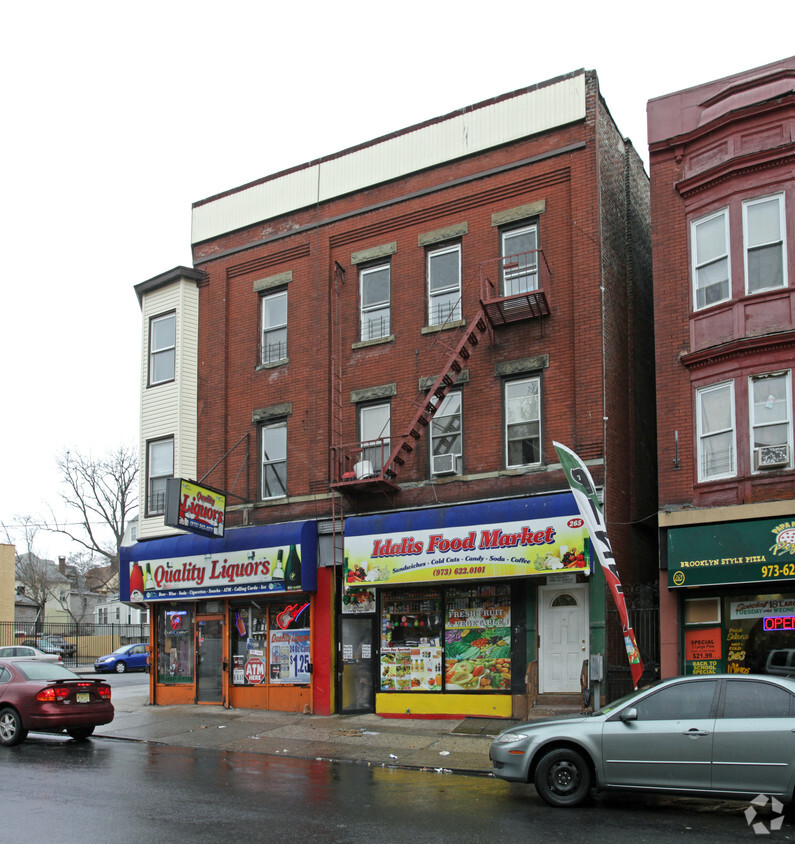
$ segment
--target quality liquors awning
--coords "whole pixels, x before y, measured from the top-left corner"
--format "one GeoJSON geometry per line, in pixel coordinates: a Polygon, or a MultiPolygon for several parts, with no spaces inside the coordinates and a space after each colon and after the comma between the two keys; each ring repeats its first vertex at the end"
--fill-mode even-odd
{"type": "Polygon", "coordinates": [[[292,591],[317,591],[317,524],[313,521],[288,523],[228,530],[223,538],[212,538],[184,535],[142,542],[122,547],[120,558],[120,597],[122,601],[188,600],[292,591]]]}

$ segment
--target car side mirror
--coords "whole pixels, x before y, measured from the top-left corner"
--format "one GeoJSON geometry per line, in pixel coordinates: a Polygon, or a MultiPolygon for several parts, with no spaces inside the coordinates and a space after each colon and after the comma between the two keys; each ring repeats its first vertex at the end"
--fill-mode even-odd
{"type": "Polygon", "coordinates": [[[635,721],[638,717],[638,713],[636,707],[629,707],[621,712],[619,717],[621,721],[627,722],[630,721],[635,721]]]}

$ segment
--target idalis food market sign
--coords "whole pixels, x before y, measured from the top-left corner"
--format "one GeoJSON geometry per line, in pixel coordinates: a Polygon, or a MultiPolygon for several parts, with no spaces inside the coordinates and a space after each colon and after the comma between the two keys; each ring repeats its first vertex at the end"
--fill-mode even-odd
{"type": "Polygon", "coordinates": [[[546,574],[564,570],[591,571],[583,520],[578,516],[558,516],[539,521],[516,521],[499,524],[482,524],[355,535],[346,529],[345,552],[345,585],[432,582],[448,579],[478,579],[546,574]]]}

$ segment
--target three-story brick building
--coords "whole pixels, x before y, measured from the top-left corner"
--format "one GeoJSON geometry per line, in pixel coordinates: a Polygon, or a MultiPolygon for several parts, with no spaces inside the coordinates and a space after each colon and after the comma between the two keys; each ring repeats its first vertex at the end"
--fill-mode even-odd
{"type": "MultiPolygon", "coordinates": [[[[397,715],[522,714],[537,695],[579,695],[583,665],[594,655],[590,679],[610,694],[630,687],[622,632],[552,444],[559,440],[585,459],[603,499],[612,543],[629,599],[656,585],[654,510],[654,399],[648,181],[635,150],[616,128],[592,72],[579,71],[451,113],[195,203],[193,210],[193,268],[181,268],[138,286],[143,299],[181,290],[197,318],[196,465],[182,470],[228,495],[227,530],[223,540],[176,535],[154,517],[129,562],[153,574],[144,598],[152,603],[157,663],[152,692],[157,702],[194,701],[321,712],[368,710],[397,715]]],[[[165,437],[144,419],[142,454],[165,437]]],[[[156,488],[155,460],[143,475],[142,501],[156,488]]],[[[174,445],[193,440],[194,428],[172,431],[174,445]]],[[[143,381],[142,392],[151,405],[159,385],[143,381]]],[[[654,636],[639,631],[642,649],[653,650],[654,636]]]]}

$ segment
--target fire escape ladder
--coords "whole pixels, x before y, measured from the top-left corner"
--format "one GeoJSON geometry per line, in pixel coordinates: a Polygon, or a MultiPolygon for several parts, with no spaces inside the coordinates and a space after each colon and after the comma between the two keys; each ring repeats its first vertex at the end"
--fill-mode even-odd
{"type": "Polygon", "coordinates": [[[456,382],[466,363],[479,344],[484,334],[490,334],[489,322],[481,306],[476,315],[453,348],[445,366],[428,392],[427,396],[416,406],[415,413],[404,434],[399,437],[384,465],[384,476],[392,480],[397,477],[398,468],[404,465],[405,457],[411,454],[428,427],[431,420],[456,382]]]}
{"type": "MultiPolygon", "coordinates": [[[[343,440],[343,407],[341,335],[342,286],[345,280],[345,269],[335,261],[333,281],[330,292],[330,373],[331,377],[330,426],[330,472],[329,476],[332,480],[336,475],[336,467],[340,464],[343,440]]],[[[333,555],[334,568],[343,561],[344,551],[344,518],[343,499],[332,490],[331,501],[333,555]]]]}

